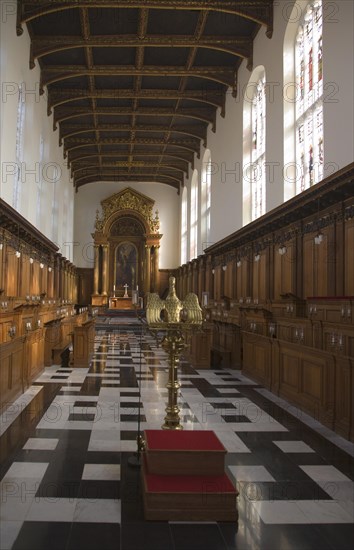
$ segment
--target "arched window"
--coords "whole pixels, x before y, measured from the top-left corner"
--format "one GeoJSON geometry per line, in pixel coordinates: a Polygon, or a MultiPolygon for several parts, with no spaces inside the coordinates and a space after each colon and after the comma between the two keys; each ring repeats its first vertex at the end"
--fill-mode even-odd
{"type": "Polygon", "coordinates": [[[203,160],[203,168],[201,182],[201,234],[202,252],[210,245],[211,213],[211,178],[212,172],[211,155],[210,150],[206,150],[203,160]]]}
{"type": "Polygon", "coordinates": [[[324,153],[323,134],[323,79],[322,0],[314,0],[309,2],[300,0],[294,7],[289,19],[284,42],[284,167],[284,199],[286,200],[312,186],[323,178],[324,153]]]}
{"type": "Polygon", "coordinates": [[[243,199],[244,204],[243,211],[243,223],[244,225],[254,220],[263,215],[266,211],[266,172],[265,168],[266,152],[266,84],[264,67],[258,67],[253,73],[245,92],[244,105],[244,126],[243,199]]]}
{"type": "Polygon", "coordinates": [[[190,260],[197,257],[198,253],[198,171],[194,170],[191,184],[190,207],[190,260]]]}
{"type": "Polygon", "coordinates": [[[182,193],[181,210],[181,264],[185,264],[187,261],[187,253],[188,231],[188,219],[187,212],[188,212],[187,205],[188,207],[187,200],[187,189],[185,186],[182,193]]]}
{"type": "Polygon", "coordinates": [[[295,106],[296,128],[296,163],[300,171],[300,176],[296,181],[296,193],[303,191],[323,178],[323,109],[322,105],[323,87],[322,40],[322,2],[317,0],[308,5],[297,33],[295,47],[295,63],[297,98],[295,106]]]}

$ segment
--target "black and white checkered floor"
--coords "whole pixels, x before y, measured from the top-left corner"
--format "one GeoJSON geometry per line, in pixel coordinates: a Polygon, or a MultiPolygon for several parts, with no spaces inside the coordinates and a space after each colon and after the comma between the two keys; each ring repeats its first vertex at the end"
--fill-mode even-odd
{"type": "MultiPolygon", "coordinates": [[[[354,485],[353,446],[302,413],[234,370],[194,370],[185,360],[180,366],[180,403],[184,428],[191,430],[213,429],[227,450],[227,465],[240,493],[238,499],[239,523],[144,522],[139,471],[127,464],[128,459],[136,450],[137,421],[140,408],[141,428],[160,428],[165,415],[168,368],[166,355],[151,335],[133,327],[113,327],[110,332],[100,331],[96,334],[94,359],[89,369],[47,368],[35,383],[41,385],[60,383],[59,390],[37,424],[26,436],[25,443],[2,472],[1,491],[1,550],[156,550],[297,549],[336,550],[353,548],[354,485]]],[[[3,439],[22,406],[20,401],[1,416],[3,439]]],[[[34,386],[21,398],[23,403],[39,390],[34,386]]]]}

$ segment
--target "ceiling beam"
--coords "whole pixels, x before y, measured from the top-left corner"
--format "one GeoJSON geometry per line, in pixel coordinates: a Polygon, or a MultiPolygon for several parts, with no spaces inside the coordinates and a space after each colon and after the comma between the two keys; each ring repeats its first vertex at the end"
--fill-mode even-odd
{"type": "MultiPolygon", "coordinates": [[[[127,153],[111,152],[102,152],[99,154],[98,152],[89,154],[80,152],[79,155],[68,155],[68,165],[76,165],[76,163],[80,163],[89,161],[100,156],[103,158],[127,158],[127,153]]],[[[179,161],[184,164],[184,170],[188,173],[189,169],[189,165],[192,161],[193,157],[189,154],[185,153],[177,155],[166,153],[163,156],[164,159],[173,159],[179,161]]],[[[141,153],[135,152],[133,156],[132,162],[134,162],[134,157],[145,158],[150,158],[152,157],[157,159],[160,157],[160,153],[147,152],[141,153]]]]}
{"type": "MultiPolygon", "coordinates": [[[[157,163],[159,162],[152,163],[140,161],[132,162],[127,161],[123,162],[104,163],[100,166],[99,164],[86,165],[77,167],[71,170],[71,176],[73,177],[81,172],[85,172],[89,175],[89,172],[99,170],[100,168],[105,169],[110,169],[117,170],[120,174],[120,170],[123,168],[142,169],[161,168],[165,170],[171,171],[171,173],[176,172],[179,174],[179,178],[183,178],[185,171],[178,166],[164,163],[157,163]]],[[[76,176],[75,179],[76,182],[76,176]]]]}
{"type": "Polygon", "coordinates": [[[117,2],[116,0],[50,0],[18,0],[17,27],[17,34],[21,35],[23,31],[22,24],[51,13],[55,13],[69,9],[94,8],[131,8],[162,9],[167,10],[173,8],[173,10],[206,10],[226,13],[243,17],[266,27],[266,33],[269,38],[272,36],[273,26],[273,0],[222,0],[173,0],[136,0],[125,0],[117,2]]]}
{"type": "Polygon", "coordinates": [[[38,36],[33,38],[31,43],[30,58],[30,68],[34,68],[35,64],[35,59],[57,52],[76,48],[99,47],[141,47],[188,48],[195,47],[220,51],[248,60],[248,67],[252,66],[253,42],[252,38],[243,36],[234,37],[222,36],[212,36],[198,37],[185,35],[161,36],[150,35],[141,37],[134,35],[104,35],[100,36],[81,37],[77,36],[38,36]]]}
{"type": "Polygon", "coordinates": [[[140,172],[132,173],[128,171],[124,172],[120,172],[119,170],[115,170],[111,171],[106,169],[99,169],[83,176],[75,178],[74,185],[79,186],[88,178],[95,178],[96,182],[98,178],[104,180],[110,179],[110,181],[121,181],[122,178],[128,177],[135,178],[135,181],[139,181],[140,178],[150,178],[150,181],[157,181],[157,178],[162,178],[166,181],[169,181],[171,185],[175,186],[177,188],[183,184],[183,177],[181,178],[175,177],[168,174],[161,173],[161,174],[148,173],[140,172]]]}
{"type": "Polygon", "coordinates": [[[112,99],[116,100],[125,99],[130,99],[173,100],[185,100],[199,102],[208,104],[214,107],[220,107],[224,117],[225,98],[225,94],[224,90],[185,90],[183,93],[177,90],[161,89],[142,89],[137,92],[130,89],[97,89],[92,91],[85,89],[61,89],[51,88],[48,94],[48,115],[52,113],[52,109],[67,103],[85,99],[112,99]]]}
{"type": "Polygon", "coordinates": [[[122,116],[129,116],[133,114],[144,116],[158,117],[163,116],[170,117],[174,116],[195,119],[207,124],[214,124],[215,114],[214,109],[202,108],[181,108],[177,110],[167,107],[138,107],[135,111],[130,107],[96,107],[94,111],[92,109],[84,107],[69,107],[71,108],[62,109],[58,112],[55,110],[53,122],[53,128],[55,131],[57,127],[57,123],[61,123],[67,120],[83,116],[91,115],[122,116]]]}
{"type": "Polygon", "coordinates": [[[105,65],[95,66],[91,68],[81,65],[50,65],[43,68],[41,72],[40,83],[40,93],[44,94],[44,86],[49,86],[52,84],[73,78],[85,77],[108,76],[112,76],[116,77],[123,76],[144,76],[161,78],[166,77],[193,77],[212,81],[232,88],[234,96],[236,93],[237,84],[236,77],[236,69],[228,66],[199,66],[188,69],[182,66],[166,66],[154,65],[138,67],[131,65],[105,65]]]}
{"type": "Polygon", "coordinates": [[[159,175],[148,176],[131,174],[127,175],[123,175],[121,174],[118,178],[110,176],[106,176],[104,177],[100,175],[94,176],[90,176],[85,179],[81,180],[78,184],[75,184],[76,191],[82,186],[91,183],[95,183],[100,181],[121,182],[128,182],[151,183],[159,183],[168,185],[176,189],[179,195],[180,193],[181,184],[173,182],[163,176],[159,175]]]}
{"type": "Polygon", "coordinates": [[[204,147],[206,140],[206,132],[207,128],[205,127],[199,133],[194,126],[186,127],[178,126],[172,127],[161,125],[135,125],[134,127],[129,124],[102,124],[98,125],[94,128],[93,126],[88,124],[66,125],[62,124],[60,127],[59,138],[60,147],[64,140],[75,135],[94,131],[103,132],[137,132],[160,133],[171,132],[189,136],[203,141],[204,147]]]}
{"type": "MultiPolygon", "coordinates": [[[[105,138],[98,141],[94,139],[86,138],[67,138],[64,143],[64,153],[65,157],[68,152],[73,150],[79,148],[91,145],[130,145],[131,141],[130,139],[120,138],[105,138]]],[[[186,150],[197,154],[198,159],[200,156],[200,143],[194,140],[180,140],[170,139],[167,145],[186,150]]],[[[166,144],[165,140],[150,138],[137,138],[133,141],[136,145],[153,146],[165,146],[166,144]]]]}

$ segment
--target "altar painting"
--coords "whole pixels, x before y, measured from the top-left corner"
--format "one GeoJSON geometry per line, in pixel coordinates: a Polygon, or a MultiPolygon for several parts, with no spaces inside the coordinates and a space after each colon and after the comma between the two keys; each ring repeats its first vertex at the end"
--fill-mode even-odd
{"type": "Polygon", "coordinates": [[[124,290],[124,285],[128,284],[128,290],[130,291],[136,287],[138,279],[138,275],[137,271],[138,265],[138,254],[136,246],[130,242],[122,242],[116,247],[115,262],[115,283],[117,291],[124,290]]]}

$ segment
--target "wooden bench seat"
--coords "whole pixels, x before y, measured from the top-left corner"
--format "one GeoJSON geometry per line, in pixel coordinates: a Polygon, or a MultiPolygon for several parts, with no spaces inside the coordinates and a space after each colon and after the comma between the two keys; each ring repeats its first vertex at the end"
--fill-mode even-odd
{"type": "Polygon", "coordinates": [[[214,367],[230,367],[231,363],[231,351],[221,346],[217,345],[213,345],[211,349],[211,365],[214,367]]]}
{"type": "Polygon", "coordinates": [[[59,364],[65,366],[68,364],[69,358],[69,350],[70,344],[68,343],[64,344],[64,343],[56,346],[52,348],[52,360],[53,364],[59,364]]]}

